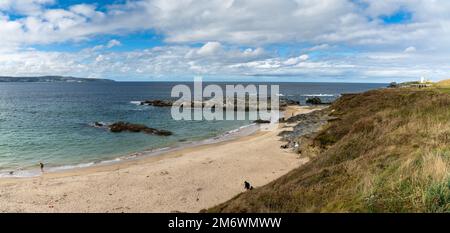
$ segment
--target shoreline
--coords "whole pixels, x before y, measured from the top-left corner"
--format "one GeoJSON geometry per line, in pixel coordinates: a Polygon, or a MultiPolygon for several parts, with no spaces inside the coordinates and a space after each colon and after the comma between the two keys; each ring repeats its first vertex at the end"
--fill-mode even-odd
{"type": "MultiPolygon", "coordinates": [[[[259,125],[253,123],[231,130],[227,131],[219,135],[195,141],[181,142],[171,146],[145,150],[134,152],[109,159],[103,160],[72,164],[48,167],[45,168],[45,174],[68,172],[79,169],[84,169],[92,167],[107,166],[125,162],[143,159],[150,157],[162,156],[166,153],[175,152],[181,150],[204,145],[209,145],[234,140],[257,133],[259,129],[259,125]]],[[[37,168],[33,169],[14,170],[12,176],[7,169],[0,171],[0,179],[13,179],[30,178],[42,176],[44,174],[37,168]]]]}
{"type": "MultiPolygon", "coordinates": [[[[41,176],[20,178],[0,178],[0,212],[171,212],[175,211],[190,212],[196,212],[223,202],[244,191],[241,184],[247,179],[253,186],[258,187],[266,184],[307,162],[307,159],[300,159],[297,154],[279,148],[283,143],[278,135],[281,131],[288,130],[289,126],[285,127],[280,123],[281,127],[273,131],[259,131],[249,135],[215,143],[195,146],[162,153],[156,156],[143,156],[138,159],[121,161],[117,163],[66,170],[59,172],[45,173],[41,176]]],[[[307,113],[321,108],[300,107],[287,110],[286,116],[295,115],[294,113],[307,113]]]]}

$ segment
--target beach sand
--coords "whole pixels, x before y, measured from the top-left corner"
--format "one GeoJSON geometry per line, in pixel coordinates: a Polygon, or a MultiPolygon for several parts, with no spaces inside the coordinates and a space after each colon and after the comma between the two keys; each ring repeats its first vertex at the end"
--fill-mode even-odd
{"type": "MultiPolygon", "coordinates": [[[[46,173],[39,177],[27,178],[0,178],[0,212],[172,212],[176,211],[187,212],[197,212],[201,210],[221,203],[244,191],[243,185],[244,181],[248,181],[255,187],[261,186],[270,182],[305,163],[306,159],[300,159],[298,155],[287,150],[279,149],[282,144],[278,135],[282,130],[289,130],[289,126],[280,124],[279,128],[273,131],[260,131],[252,135],[213,144],[192,147],[169,152],[156,156],[150,156],[138,159],[108,165],[96,166],[52,173],[46,173]]],[[[293,115],[310,112],[318,108],[296,106],[288,108],[285,114],[286,118],[293,115]]]]}

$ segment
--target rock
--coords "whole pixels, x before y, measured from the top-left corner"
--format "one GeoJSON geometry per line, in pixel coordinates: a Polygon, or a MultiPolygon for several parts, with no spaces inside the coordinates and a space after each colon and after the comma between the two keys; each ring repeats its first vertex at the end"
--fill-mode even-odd
{"type": "Polygon", "coordinates": [[[389,88],[397,88],[400,86],[395,82],[391,82],[388,87],[389,88]]]}
{"type": "Polygon", "coordinates": [[[172,135],[172,132],[165,130],[160,130],[152,128],[147,127],[146,125],[140,124],[134,124],[126,122],[116,122],[116,123],[109,125],[109,127],[110,131],[116,133],[125,131],[132,132],[141,132],[162,136],[168,136],[172,135]]]}
{"type": "Polygon", "coordinates": [[[146,100],[141,102],[141,105],[146,105],[158,107],[171,107],[173,105],[173,101],[169,100],[146,100]]]}
{"type": "Polygon", "coordinates": [[[316,111],[306,114],[300,114],[290,118],[285,121],[291,124],[296,124],[292,130],[286,131],[281,132],[278,136],[282,137],[282,141],[288,142],[286,144],[281,146],[282,149],[286,149],[291,148],[295,150],[300,150],[303,144],[299,142],[301,138],[308,138],[318,132],[323,125],[327,124],[328,120],[335,118],[329,116],[329,110],[325,109],[316,111]]]}
{"type": "Polygon", "coordinates": [[[323,104],[320,98],[318,97],[314,97],[312,98],[308,98],[306,101],[307,104],[318,105],[323,104]]]}
{"type": "MultiPolygon", "coordinates": [[[[250,105],[248,99],[242,99],[238,100],[237,98],[227,98],[220,102],[214,102],[210,100],[194,101],[177,102],[176,104],[174,100],[149,100],[141,101],[139,105],[145,105],[157,107],[170,107],[175,105],[190,108],[200,108],[211,107],[214,111],[217,106],[222,106],[224,111],[228,109],[234,109],[234,111],[242,110],[247,112],[253,110],[258,110],[260,103],[258,100],[256,105],[250,105]]],[[[267,110],[271,110],[271,104],[270,99],[267,103],[267,110]]],[[[280,105],[280,107],[287,106],[286,102],[280,105]]],[[[293,101],[288,102],[295,105],[297,102],[293,101]]]]}
{"type": "MultiPolygon", "coordinates": [[[[330,117],[326,120],[329,122],[332,122],[341,120],[341,118],[335,117],[330,117]]],[[[331,112],[333,112],[332,110],[331,112]]]]}
{"type": "Polygon", "coordinates": [[[279,109],[281,110],[285,110],[288,106],[292,106],[294,105],[299,106],[301,102],[293,100],[284,98],[280,98],[282,99],[279,99],[279,109]]]}
{"type": "Polygon", "coordinates": [[[300,103],[301,102],[290,99],[286,99],[282,98],[284,99],[280,99],[280,104],[279,104],[281,107],[293,105],[300,105],[300,103]]]}
{"type": "Polygon", "coordinates": [[[272,122],[268,120],[263,120],[259,119],[254,121],[253,122],[253,123],[260,124],[269,124],[272,122]]]}

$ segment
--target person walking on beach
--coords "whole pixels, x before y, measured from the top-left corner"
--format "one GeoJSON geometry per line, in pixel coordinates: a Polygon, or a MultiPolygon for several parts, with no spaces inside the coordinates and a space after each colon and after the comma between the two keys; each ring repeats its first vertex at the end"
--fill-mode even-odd
{"type": "Polygon", "coordinates": [[[40,167],[42,174],[44,171],[44,165],[41,161],[40,163],[40,167]]]}

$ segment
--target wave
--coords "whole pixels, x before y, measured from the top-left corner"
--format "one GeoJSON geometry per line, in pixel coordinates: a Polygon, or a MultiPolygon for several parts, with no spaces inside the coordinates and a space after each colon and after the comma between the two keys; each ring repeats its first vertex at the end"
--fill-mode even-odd
{"type": "Polygon", "coordinates": [[[87,124],[91,127],[98,128],[107,128],[110,123],[106,122],[103,122],[102,121],[98,122],[89,123],[87,124]]]}
{"type": "MultiPolygon", "coordinates": [[[[105,165],[112,164],[124,161],[159,155],[164,153],[178,150],[190,147],[205,145],[226,141],[245,136],[250,135],[257,131],[260,127],[256,124],[252,123],[252,124],[242,126],[236,129],[230,130],[223,133],[218,136],[213,137],[196,141],[189,141],[177,144],[170,147],[163,147],[145,150],[125,155],[111,159],[108,159],[91,162],[82,163],[70,165],[65,165],[50,167],[45,166],[45,172],[59,172],[76,169],[91,167],[99,165],[105,165]]],[[[32,168],[24,169],[10,170],[0,170],[0,178],[17,178],[36,177],[42,175],[40,169],[32,168]]]]}
{"type": "Polygon", "coordinates": [[[227,135],[239,132],[243,130],[251,127],[256,125],[258,124],[253,123],[251,124],[242,126],[236,129],[230,130],[224,133],[223,135],[227,135]]]}
{"type": "Polygon", "coordinates": [[[36,169],[31,169],[29,170],[4,170],[0,171],[0,178],[6,177],[11,178],[30,177],[35,177],[40,175],[40,170],[36,169]]]}
{"type": "Polygon", "coordinates": [[[333,97],[338,95],[332,94],[306,94],[301,96],[308,97],[333,97]]]}
{"type": "Polygon", "coordinates": [[[54,167],[47,168],[46,171],[49,172],[55,172],[67,170],[79,168],[84,168],[92,166],[101,162],[89,162],[87,163],[83,163],[72,165],[66,165],[54,167]]]}
{"type": "Polygon", "coordinates": [[[130,101],[131,104],[140,105],[141,105],[141,101],[130,101]]]}

